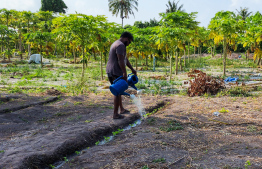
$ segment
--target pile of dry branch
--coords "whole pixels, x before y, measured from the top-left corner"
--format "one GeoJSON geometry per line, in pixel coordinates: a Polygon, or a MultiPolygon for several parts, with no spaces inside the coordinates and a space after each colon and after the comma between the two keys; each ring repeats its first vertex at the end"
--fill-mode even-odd
{"type": "Polygon", "coordinates": [[[206,93],[214,95],[221,89],[224,89],[225,87],[224,80],[220,78],[217,78],[207,75],[201,71],[199,70],[193,70],[188,73],[188,77],[192,77],[195,79],[193,80],[189,80],[190,84],[190,86],[188,89],[188,94],[190,97],[199,96],[200,96],[206,93]]]}

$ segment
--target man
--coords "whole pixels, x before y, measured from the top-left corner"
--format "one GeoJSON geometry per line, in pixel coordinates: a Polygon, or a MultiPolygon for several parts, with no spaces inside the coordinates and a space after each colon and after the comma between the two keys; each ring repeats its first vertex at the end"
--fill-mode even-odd
{"type": "MultiPolygon", "coordinates": [[[[114,80],[118,78],[119,76],[123,76],[123,79],[127,81],[127,77],[126,66],[130,68],[132,72],[132,73],[136,75],[136,71],[134,70],[126,56],[126,46],[128,46],[133,40],[133,36],[130,32],[125,32],[121,35],[120,39],[116,40],[110,47],[109,56],[106,69],[106,73],[108,74],[108,78],[111,84],[112,84],[114,80]]],[[[121,114],[129,113],[129,111],[125,109],[124,108],[122,104],[122,99],[121,95],[117,96],[114,96],[114,110],[113,119],[121,119],[125,117],[121,114]],[[119,107],[120,109],[120,113],[118,113],[119,107]]]]}

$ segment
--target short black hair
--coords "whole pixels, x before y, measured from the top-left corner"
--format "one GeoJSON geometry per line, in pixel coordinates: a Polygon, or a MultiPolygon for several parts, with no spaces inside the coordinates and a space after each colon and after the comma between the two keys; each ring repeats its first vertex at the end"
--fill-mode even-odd
{"type": "Polygon", "coordinates": [[[121,38],[127,38],[131,40],[132,42],[133,40],[133,35],[129,32],[124,32],[121,34],[121,38]]]}

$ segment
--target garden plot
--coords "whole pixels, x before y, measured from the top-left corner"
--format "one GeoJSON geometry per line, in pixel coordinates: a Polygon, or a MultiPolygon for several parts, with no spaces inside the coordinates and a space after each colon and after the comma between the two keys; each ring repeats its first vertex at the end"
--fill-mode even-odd
{"type": "MultiPolygon", "coordinates": [[[[107,93],[98,95],[92,94],[87,96],[83,95],[74,97],[67,97],[63,96],[57,101],[47,104],[30,105],[30,107],[21,107],[18,110],[2,112],[0,115],[0,128],[1,132],[0,151],[0,168],[15,168],[19,166],[38,166],[38,168],[43,168],[48,167],[57,160],[60,160],[69,155],[73,154],[83,148],[90,147],[92,146],[104,136],[112,134],[113,131],[127,126],[139,118],[136,107],[131,103],[129,98],[124,98],[124,103],[131,113],[126,115],[125,119],[121,120],[113,120],[113,101],[112,96],[107,93]],[[43,163],[39,163],[39,159],[35,157],[42,158],[43,163]]],[[[148,107],[154,107],[160,100],[166,100],[159,97],[152,97],[144,96],[144,104],[148,107]]],[[[20,102],[35,103],[38,98],[32,99],[23,97],[23,100],[15,100],[16,104],[20,105],[20,102]]],[[[10,100],[3,104],[9,104],[14,106],[15,103],[10,100]]],[[[40,100],[47,100],[50,96],[39,97],[40,100]]]]}
{"type": "Polygon", "coordinates": [[[114,139],[103,145],[88,147],[71,158],[66,158],[63,165],[59,167],[64,169],[75,168],[128,168],[132,169],[149,168],[247,168],[245,167],[258,169],[262,167],[262,141],[261,143],[262,136],[261,97],[256,98],[230,97],[216,97],[212,98],[198,97],[189,98],[186,96],[174,96],[168,104],[159,109],[159,108],[137,127],[132,128],[117,135],[114,139]],[[214,111],[220,111],[219,117],[214,115],[214,111]]]}

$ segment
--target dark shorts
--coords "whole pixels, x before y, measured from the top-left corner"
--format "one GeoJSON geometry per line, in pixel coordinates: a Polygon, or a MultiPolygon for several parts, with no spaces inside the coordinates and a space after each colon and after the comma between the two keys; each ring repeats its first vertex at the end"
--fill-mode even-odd
{"type": "Polygon", "coordinates": [[[113,75],[108,73],[108,78],[111,84],[112,84],[114,83],[112,82],[120,76],[113,75]]]}

